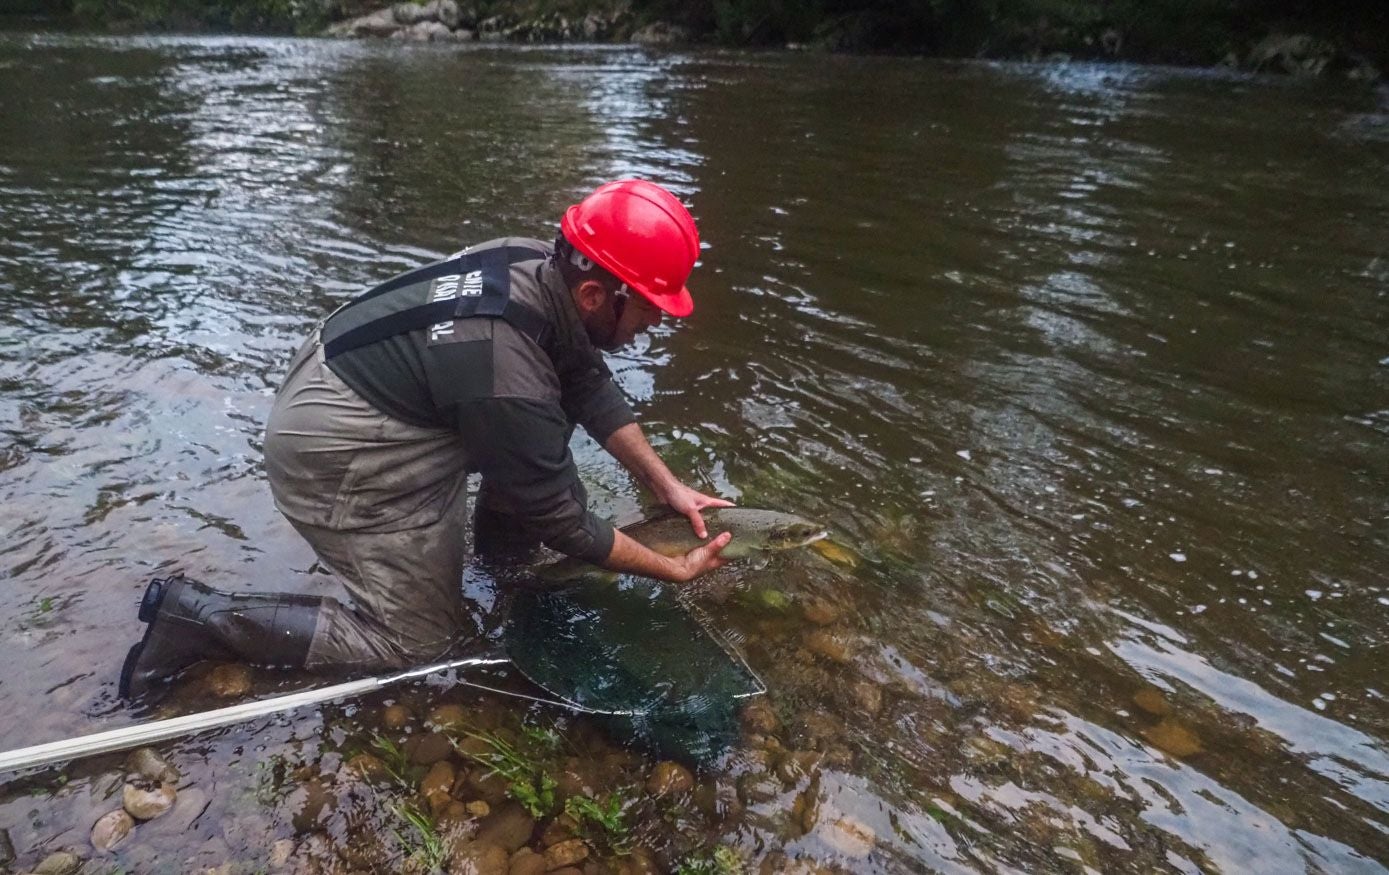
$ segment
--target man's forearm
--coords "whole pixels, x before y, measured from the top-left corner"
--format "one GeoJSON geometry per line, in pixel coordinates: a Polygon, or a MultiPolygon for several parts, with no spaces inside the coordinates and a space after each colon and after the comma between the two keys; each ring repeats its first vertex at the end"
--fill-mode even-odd
{"type": "Polygon", "coordinates": [[[613,546],[609,555],[603,566],[609,570],[670,581],[679,579],[677,561],[656,553],[618,530],[615,534],[613,546]]]}
{"type": "Polygon", "coordinates": [[[680,482],[651,447],[638,423],[630,423],[615,430],[608,438],[604,445],[606,450],[641,481],[643,485],[663,501],[672,488],[680,486],[680,482]]]}

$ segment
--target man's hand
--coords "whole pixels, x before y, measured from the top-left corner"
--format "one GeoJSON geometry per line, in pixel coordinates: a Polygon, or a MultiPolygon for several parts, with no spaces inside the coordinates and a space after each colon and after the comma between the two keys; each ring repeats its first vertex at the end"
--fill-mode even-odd
{"type": "Polygon", "coordinates": [[[613,547],[603,566],[610,570],[675,582],[683,583],[722,566],[728,561],[719,554],[733,538],[730,532],[724,532],[712,540],[693,549],[682,556],[668,557],[652,551],[618,530],[615,534],[613,547]]]}
{"type": "Polygon", "coordinates": [[[702,539],[708,538],[708,530],[700,512],[704,508],[730,507],[734,506],[733,502],[703,494],[676,481],[661,497],[672,509],[688,518],[696,536],[702,539]]]}
{"type": "Polygon", "coordinates": [[[732,502],[703,494],[682,484],[659,458],[636,423],[630,423],[613,432],[604,444],[605,448],[663,502],[690,520],[694,532],[701,540],[708,537],[707,527],[700,513],[703,508],[733,506],[732,502]]]}
{"type": "Polygon", "coordinates": [[[695,548],[677,560],[677,579],[682,583],[725,565],[729,561],[719,554],[733,538],[731,532],[723,532],[708,543],[695,548]]]}

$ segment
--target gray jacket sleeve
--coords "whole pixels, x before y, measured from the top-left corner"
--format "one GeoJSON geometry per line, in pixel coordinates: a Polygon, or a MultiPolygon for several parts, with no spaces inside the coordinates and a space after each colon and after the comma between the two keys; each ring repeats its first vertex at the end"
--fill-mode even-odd
{"type": "Polygon", "coordinates": [[[611,373],[595,349],[591,358],[586,356],[572,364],[560,374],[562,391],[561,404],[570,421],[578,423],[600,445],[605,444],[609,436],[620,427],[636,421],[634,412],[614,382],[611,373]]]}
{"type": "Polygon", "coordinates": [[[560,405],[526,398],[503,397],[472,400],[457,407],[458,429],[478,471],[532,535],[554,550],[598,564],[608,559],[615,536],[611,524],[586,510],[577,469],[567,444],[568,421],[560,405]]]}

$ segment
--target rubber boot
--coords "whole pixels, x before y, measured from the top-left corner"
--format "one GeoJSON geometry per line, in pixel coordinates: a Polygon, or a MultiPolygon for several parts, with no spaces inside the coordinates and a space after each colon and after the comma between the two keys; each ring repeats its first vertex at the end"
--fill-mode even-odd
{"type": "Polygon", "coordinates": [[[143,639],[129,650],[120,674],[119,693],[124,699],[143,695],[153,684],[172,677],[202,659],[234,660],[252,664],[288,668],[302,668],[314,633],[322,600],[316,597],[288,594],[230,594],[179,575],[164,579],[153,579],[146,590],[139,608],[139,620],[148,624],[143,639]]]}

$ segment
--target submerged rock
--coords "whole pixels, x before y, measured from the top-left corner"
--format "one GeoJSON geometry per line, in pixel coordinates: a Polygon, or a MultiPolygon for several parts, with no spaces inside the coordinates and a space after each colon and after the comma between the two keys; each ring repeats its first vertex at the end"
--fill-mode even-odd
{"type": "Polygon", "coordinates": [[[383,781],[389,777],[389,771],[383,760],[369,753],[359,753],[343,764],[341,771],[349,777],[364,780],[370,782],[383,781]]]}
{"type": "Polygon", "coordinates": [[[810,652],[836,663],[843,664],[850,661],[851,655],[849,644],[844,638],[824,630],[816,630],[807,634],[804,638],[804,645],[810,652]]]}
{"type": "Polygon", "coordinates": [[[282,839],[274,842],[271,846],[267,862],[271,869],[280,869],[287,866],[296,849],[293,839],[282,839]]]}
{"type": "Polygon", "coordinates": [[[403,704],[393,704],[383,708],[381,716],[381,723],[384,728],[392,730],[404,729],[413,717],[411,710],[403,704]]]}
{"type": "Polygon", "coordinates": [[[444,704],[430,710],[426,721],[431,728],[439,730],[446,730],[460,728],[465,728],[468,722],[468,712],[462,705],[454,704],[444,704]]]}
{"type": "Polygon", "coordinates": [[[247,695],[252,690],[252,673],[250,667],[239,663],[226,663],[215,666],[207,676],[205,684],[207,691],[212,695],[219,698],[234,698],[247,695]]]}
{"type": "Polygon", "coordinates": [[[756,697],[744,707],[740,715],[741,724],[746,733],[759,735],[771,735],[780,729],[780,721],[771,704],[765,696],[756,697]]]}
{"type": "Polygon", "coordinates": [[[437,732],[432,732],[411,737],[404,748],[412,764],[428,766],[449,758],[454,752],[453,744],[447,736],[437,732]]]}
{"type": "Polygon", "coordinates": [[[652,796],[661,797],[683,793],[689,790],[693,785],[693,776],[685,767],[672,761],[663,761],[656,764],[646,782],[646,789],[652,796]]]}
{"type": "Polygon", "coordinates": [[[127,770],[147,780],[154,782],[177,784],[181,777],[179,771],[166,760],[162,755],[152,748],[146,747],[135,750],[127,756],[125,763],[127,770]]]}
{"type": "Polygon", "coordinates": [[[75,875],[82,866],[82,859],[70,851],[60,851],[48,855],[33,871],[34,875],[75,875]]]}
{"type": "Polygon", "coordinates": [[[1144,711],[1155,716],[1162,717],[1167,716],[1171,709],[1162,692],[1154,687],[1145,687],[1133,695],[1132,699],[1134,704],[1144,711]]]}
{"type": "Polygon", "coordinates": [[[876,843],[876,835],[872,828],[851,816],[844,816],[827,823],[823,823],[814,831],[814,835],[835,851],[849,857],[859,859],[867,857],[876,843]]]}
{"type": "Polygon", "coordinates": [[[134,819],[123,809],[117,809],[106,814],[99,818],[93,827],[91,834],[91,842],[94,848],[101,852],[109,852],[128,837],[135,824],[134,819]]]}
{"type": "Polygon", "coordinates": [[[510,854],[499,845],[478,841],[455,846],[448,859],[448,871],[454,875],[507,875],[510,864],[510,854]]]}
{"type": "Polygon", "coordinates": [[[547,870],[545,858],[529,848],[522,848],[511,856],[508,875],[543,875],[547,870]]]}
{"type": "Polygon", "coordinates": [[[497,806],[481,821],[477,835],[477,842],[495,844],[507,849],[508,853],[513,853],[529,842],[535,827],[535,821],[518,803],[509,802],[497,806]]]}
{"type": "Polygon", "coordinates": [[[1142,730],[1142,737],[1161,750],[1177,758],[1185,758],[1203,752],[1203,747],[1200,740],[1193,732],[1174,720],[1165,719],[1156,725],[1142,730]]]}
{"type": "Polygon", "coordinates": [[[558,843],[547,848],[544,853],[547,871],[575,865],[589,857],[589,849],[582,839],[575,838],[558,843]]]}
{"type": "Polygon", "coordinates": [[[830,625],[839,620],[842,614],[840,609],[825,599],[818,597],[812,597],[801,603],[802,614],[807,621],[820,626],[830,625]]]}
{"type": "Polygon", "coordinates": [[[155,819],[168,812],[174,805],[177,795],[174,785],[166,782],[155,784],[151,782],[128,782],[123,789],[123,808],[136,820],[145,821],[155,819]]]}

